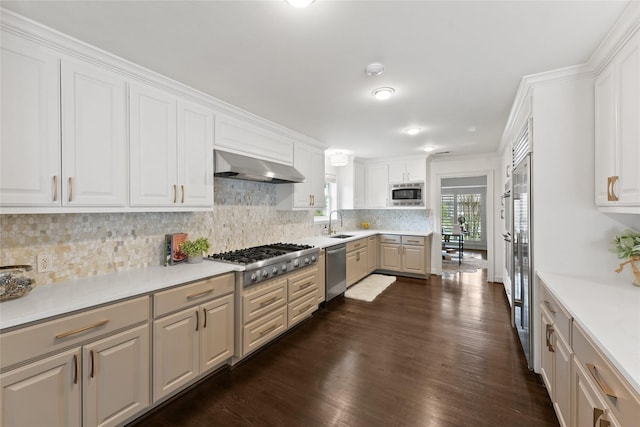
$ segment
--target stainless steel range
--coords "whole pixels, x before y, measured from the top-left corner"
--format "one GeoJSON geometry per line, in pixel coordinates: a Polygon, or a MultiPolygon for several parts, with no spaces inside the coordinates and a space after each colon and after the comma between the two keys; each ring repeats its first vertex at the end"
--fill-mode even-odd
{"type": "Polygon", "coordinates": [[[320,249],[309,245],[302,245],[287,243],[277,243],[259,246],[228,252],[210,255],[205,258],[209,260],[229,263],[245,267],[242,282],[243,288],[274,277],[283,275],[297,269],[312,265],[317,263],[320,249]]]}

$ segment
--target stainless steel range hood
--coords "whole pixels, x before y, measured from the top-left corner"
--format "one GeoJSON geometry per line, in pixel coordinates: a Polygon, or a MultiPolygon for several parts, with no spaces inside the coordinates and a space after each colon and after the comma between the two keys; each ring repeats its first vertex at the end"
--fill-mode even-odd
{"type": "Polygon", "coordinates": [[[254,158],[222,151],[215,150],[215,176],[229,178],[272,183],[276,184],[283,183],[301,183],[306,181],[305,177],[293,167],[287,165],[254,158]]]}

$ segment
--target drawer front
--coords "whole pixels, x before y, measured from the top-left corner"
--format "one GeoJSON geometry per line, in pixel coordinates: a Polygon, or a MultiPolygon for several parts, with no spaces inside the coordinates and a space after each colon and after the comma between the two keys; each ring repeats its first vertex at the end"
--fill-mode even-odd
{"type": "Polygon", "coordinates": [[[288,326],[290,327],[311,315],[317,308],[318,304],[318,293],[316,289],[313,292],[288,305],[288,326]]]}
{"type": "Polygon", "coordinates": [[[631,389],[620,375],[591,342],[584,331],[574,322],[573,329],[573,346],[576,360],[586,371],[603,399],[611,409],[615,416],[624,426],[631,425],[637,425],[637,420],[640,420],[640,396],[631,389]],[[615,398],[607,395],[612,394],[615,398]]]}
{"type": "Polygon", "coordinates": [[[411,245],[424,246],[425,242],[425,238],[422,236],[405,236],[403,235],[401,239],[402,240],[402,244],[407,245],[411,245]]]}
{"type": "Polygon", "coordinates": [[[264,285],[258,285],[256,289],[252,289],[244,294],[242,298],[243,303],[243,323],[245,324],[255,320],[278,307],[285,305],[287,296],[287,278],[274,280],[264,285]]]}
{"type": "Polygon", "coordinates": [[[354,250],[363,248],[367,246],[367,239],[360,239],[355,241],[347,242],[346,245],[346,252],[349,252],[354,250]]]}
{"type": "Polygon", "coordinates": [[[287,307],[283,306],[262,318],[243,327],[243,355],[250,353],[269,341],[287,329],[287,307]]]}
{"type": "Polygon", "coordinates": [[[398,235],[381,235],[380,238],[380,243],[384,243],[401,244],[402,240],[402,236],[398,235]]]}
{"type": "Polygon", "coordinates": [[[317,291],[318,285],[317,286],[318,268],[313,268],[289,279],[288,284],[288,301],[290,302],[307,294],[310,292],[317,291]]]}
{"type": "Polygon", "coordinates": [[[5,367],[74,345],[81,345],[93,339],[123,328],[143,322],[149,321],[150,315],[149,297],[146,296],[118,303],[42,323],[0,335],[1,368],[5,367]]]}
{"type": "Polygon", "coordinates": [[[541,291],[541,304],[547,311],[554,325],[554,329],[563,336],[564,340],[571,345],[572,342],[571,337],[571,328],[572,318],[570,315],[548,290],[546,286],[542,282],[541,291]]]}
{"type": "Polygon", "coordinates": [[[234,273],[230,273],[185,285],[165,291],[159,292],[154,294],[154,317],[156,318],[208,300],[213,298],[233,292],[235,286],[234,273]]]}

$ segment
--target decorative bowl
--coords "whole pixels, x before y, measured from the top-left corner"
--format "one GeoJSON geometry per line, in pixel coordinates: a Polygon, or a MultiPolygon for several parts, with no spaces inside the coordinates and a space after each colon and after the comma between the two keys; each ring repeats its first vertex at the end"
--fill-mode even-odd
{"type": "Polygon", "coordinates": [[[9,300],[21,297],[29,293],[34,284],[34,280],[27,274],[32,270],[32,266],[28,265],[16,265],[12,266],[0,266],[0,302],[9,300]]]}

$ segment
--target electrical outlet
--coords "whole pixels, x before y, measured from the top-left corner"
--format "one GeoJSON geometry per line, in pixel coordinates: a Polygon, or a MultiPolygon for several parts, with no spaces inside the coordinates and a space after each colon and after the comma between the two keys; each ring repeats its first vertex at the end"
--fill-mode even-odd
{"type": "Polygon", "coordinates": [[[50,255],[38,255],[37,258],[37,269],[39,273],[43,273],[53,271],[52,258],[50,255]]]}

